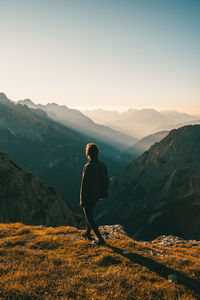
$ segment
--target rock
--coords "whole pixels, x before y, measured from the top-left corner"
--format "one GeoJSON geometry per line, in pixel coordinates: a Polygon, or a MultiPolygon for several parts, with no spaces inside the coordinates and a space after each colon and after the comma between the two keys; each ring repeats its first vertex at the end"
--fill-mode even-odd
{"type": "Polygon", "coordinates": [[[190,243],[194,245],[199,245],[200,242],[199,242],[195,240],[185,240],[179,237],[171,235],[162,235],[160,236],[151,242],[152,243],[157,244],[163,247],[168,247],[179,244],[185,244],[189,242],[190,243]]]}
{"type": "Polygon", "coordinates": [[[171,282],[177,283],[177,276],[175,274],[171,274],[169,275],[168,276],[168,280],[171,282]]]}
{"type": "Polygon", "coordinates": [[[123,234],[127,236],[127,234],[123,226],[119,224],[115,225],[104,225],[99,227],[99,228],[102,232],[104,235],[113,234],[123,234]]]}
{"type": "Polygon", "coordinates": [[[121,252],[126,255],[130,254],[132,252],[126,251],[121,252]]]}

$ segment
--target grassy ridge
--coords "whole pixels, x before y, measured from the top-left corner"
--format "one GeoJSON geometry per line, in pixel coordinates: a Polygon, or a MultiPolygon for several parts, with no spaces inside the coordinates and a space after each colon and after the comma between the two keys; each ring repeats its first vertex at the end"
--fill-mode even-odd
{"type": "Polygon", "coordinates": [[[155,243],[150,244],[139,242],[120,234],[109,234],[107,241],[107,246],[98,247],[81,237],[81,231],[72,227],[62,227],[26,226],[20,223],[0,224],[0,299],[100,299],[196,299],[200,299],[200,262],[199,258],[200,244],[192,245],[188,243],[165,247],[159,246],[155,243]],[[169,274],[176,274],[178,282],[174,283],[167,280],[169,274]],[[129,254],[123,254],[124,250],[129,251],[129,254]]]}

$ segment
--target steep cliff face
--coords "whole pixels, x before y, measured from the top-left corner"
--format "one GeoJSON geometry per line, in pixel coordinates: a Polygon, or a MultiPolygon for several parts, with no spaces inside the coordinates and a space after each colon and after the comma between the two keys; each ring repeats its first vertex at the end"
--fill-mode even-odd
{"type": "Polygon", "coordinates": [[[154,144],[152,147],[136,160],[134,161],[116,178],[111,187],[111,198],[109,202],[110,208],[107,213],[112,210],[113,222],[121,222],[129,233],[140,239],[150,239],[162,234],[175,234],[187,238],[200,238],[200,233],[199,229],[200,223],[200,125],[193,125],[180,128],[172,131],[159,143],[154,144]]]}
{"type": "Polygon", "coordinates": [[[22,222],[26,224],[30,224],[37,225],[41,224],[49,226],[68,225],[76,225],[72,213],[64,202],[51,186],[47,185],[38,178],[34,173],[25,171],[11,160],[10,159],[8,153],[0,153],[0,204],[1,208],[0,213],[0,222],[22,222]]]}

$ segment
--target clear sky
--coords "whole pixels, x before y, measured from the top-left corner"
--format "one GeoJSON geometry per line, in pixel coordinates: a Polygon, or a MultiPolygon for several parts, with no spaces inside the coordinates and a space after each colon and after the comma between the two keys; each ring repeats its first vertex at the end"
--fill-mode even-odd
{"type": "Polygon", "coordinates": [[[29,98],[38,103],[56,102],[70,106],[104,106],[157,107],[200,107],[200,0],[36,0],[0,0],[0,91],[6,93],[8,97],[14,100],[29,98]]]}

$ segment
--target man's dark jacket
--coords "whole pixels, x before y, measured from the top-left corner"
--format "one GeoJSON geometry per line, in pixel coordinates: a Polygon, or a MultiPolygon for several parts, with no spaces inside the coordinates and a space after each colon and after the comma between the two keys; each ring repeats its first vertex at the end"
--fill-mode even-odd
{"type": "Polygon", "coordinates": [[[80,194],[80,205],[83,206],[87,206],[93,203],[94,203],[101,198],[104,198],[108,196],[107,192],[109,183],[106,165],[102,162],[101,162],[97,159],[91,159],[85,164],[83,169],[81,185],[80,194]]]}

